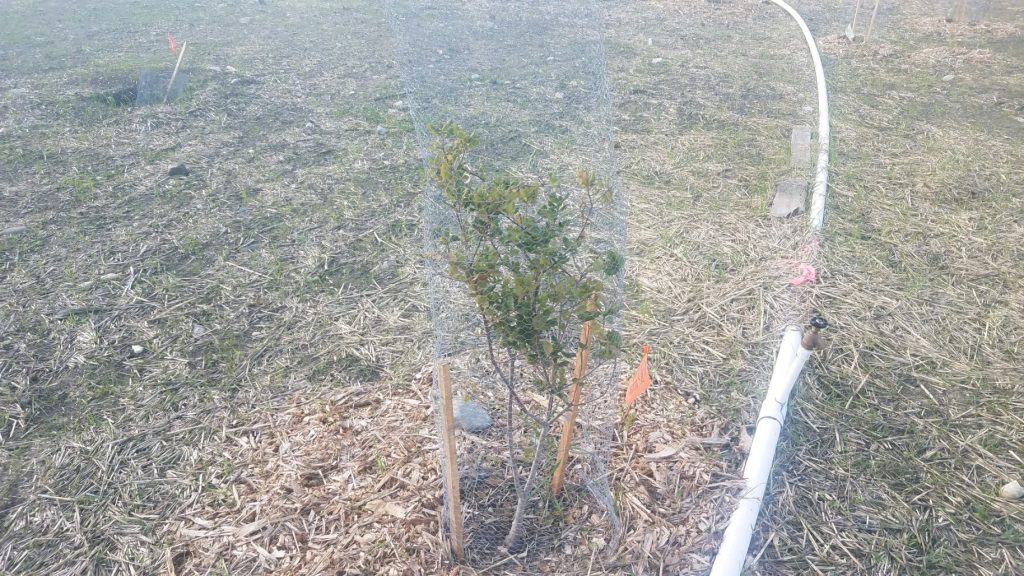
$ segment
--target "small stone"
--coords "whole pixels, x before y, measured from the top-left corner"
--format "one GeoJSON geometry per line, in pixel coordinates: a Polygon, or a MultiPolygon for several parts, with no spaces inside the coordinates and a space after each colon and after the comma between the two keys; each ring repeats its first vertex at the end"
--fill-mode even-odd
{"type": "Polygon", "coordinates": [[[1014,480],[1001,487],[999,493],[1002,498],[1009,500],[1018,500],[1024,498],[1024,488],[1019,481],[1014,480]]]}
{"type": "Polygon", "coordinates": [[[546,61],[553,61],[556,59],[552,56],[550,56],[546,58],[546,61]]]}
{"type": "Polygon", "coordinates": [[[192,333],[195,338],[199,338],[203,336],[207,331],[202,325],[195,323],[197,324],[193,324],[192,333]]]}
{"type": "Polygon", "coordinates": [[[376,131],[378,135],[383,136],[387,134],[388,132],[387,128],[384,127],[380,125],[376,126],[376,131]]]}
{"type": "Polygon", "coordinates": [[[554,95],[554,98],[557,99],[563,99],[564,97],[564,93],[560,92],[556,92],[554,95]]]}
{"type": "Polygon", "coordinates": [[[651,61],[652,64],[658,64],[662,62],[663,62],[664,59],[660,57],[656,57],[658,58],[653,58],[651,61]]]}
{"type": "Polygon", "coordinates": [[[212,71],[210,72],[221,73],[222,71],[223,70],[219,67],[214,65],[209,65],[208,67],[207,65],[207,70],[212,71]]]}
{"type": "Polygon", "coordinates": [[[251,21],[251,17],[240,17],[238,21],[239,21],[240,24],[247,24],[251,21]]]}
{"type": "Polygon", "coordinates": [[[945,76],[941,79],[945,82],[948,82],[953,80],[955,77],[955,75],[951,74],[945,76]]]}
{"type": "Polygon", "coordinates": [[[99,280],[108,281],[118,279],[121,275],[117,273],[108,273],[101,276],[99,280]]]}
{"type": "Polygon", "coordinates": [[[471,78],[472,80],[476,80],[480,78],[480,75],[478,74],[471,74],[471,78]]]}
{"type": "Polygon", "coordinates": [[[229,65],[225,67],[225,71],[229,73],[236,73],[237,71],[237,69],[229,65]]]}
{"type": "Polygon", "coordinates": [[[135,356],[141,355],[145,350],[143,346],[137,345],[132,345],[131,348],[132,355],[135,356]]]}
{"type": "Polygon", "coordinates": [[[16,225],[3,229],[0,235],[6,236],[11,235],[16,235],[21,234],[27,231],[27,227],[22,225],[16,225]]]}
{"type": "Polygon", "coordinates": [[[456,397],[453,402],[453,409],[456,426],[464,430],[470,432],[481,432],[489,428],[492,424],[492,419],[487,409],[480,403],[473,401],[466,401],[456,397]]]}
{"type": "Polygon", "coordinates": [[[184,163],[175,166],[170,169],[168,173],[169,177],[187,177],[190,173],[190,171],[184,163]]]}
{"type": "Polygon", "coordinates": [[[89,280],[91,281],[86,281],[79,284],[77,286],[81,289],[87,289],[94,285],[94,281],[89,280]]]}

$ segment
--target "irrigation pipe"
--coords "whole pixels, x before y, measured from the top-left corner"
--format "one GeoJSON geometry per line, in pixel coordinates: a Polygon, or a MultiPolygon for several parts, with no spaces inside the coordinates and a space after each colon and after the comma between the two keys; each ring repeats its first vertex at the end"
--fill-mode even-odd
{"type": "Polygon", "coordinates": [[[809,217],[812,231],[819,232],[824,223],[825,203],[828,184],[828,168],[830,144],[830,129],[828,100],[824,72],[819,52],[813,37],[805,22],[796,10],[782,0],[769,0],[783,9],[792,16],[802,31],[814,65],[818,98],[819,119],[818,124],[818,143],[819,149],[809,217]]]}
{"type": "MultiPolygon", "coordinates": [[[[711,571],[710,576],[739,576],[744,567],[750,543],[762,503],[788,407],[790,393],[818,341],[817,330],[828,325],[821,318],[815,318],[807,334],[802,334],[799,326],[790,326],[786,331],[779,349],[767,393],[759,413],[749,455],[743,470],[744,490],[723,535],[723,539],[711,571]]],[[[782,0],[769,0],[790,14],[802,30],[814,64],[818,96],[819,119],[818,138],[819,152],[809,214],[809,223],[812,234],[817,235],[823,226],[828,180],[829,140],[829,113],[825,77],[819,53],[811,32],[798,12],[782,0]]]]}

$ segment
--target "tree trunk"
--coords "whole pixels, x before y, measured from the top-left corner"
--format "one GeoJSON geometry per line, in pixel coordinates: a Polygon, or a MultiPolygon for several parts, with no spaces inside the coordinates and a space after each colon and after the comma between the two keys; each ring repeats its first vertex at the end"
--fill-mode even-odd
{"type": "Polygon", "coordinates": [[[537,443],[530,470],[518,499],[517,505],[510,530],[505,541],[506,547],[510,553],[515,553],[521,543],[522,522],[528,509],[528,505],[537,476],[540,462],[542,458],[544,444],[551,429],[550,414],[553,403],[549,398],[548,416],[537,443]]]}

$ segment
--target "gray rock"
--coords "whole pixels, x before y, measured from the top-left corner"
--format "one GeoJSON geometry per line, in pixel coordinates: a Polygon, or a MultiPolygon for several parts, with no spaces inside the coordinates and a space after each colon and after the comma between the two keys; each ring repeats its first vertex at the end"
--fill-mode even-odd
{"type": "Polygon", "coordinates": [[[11,235],[16,235],[21,234],[27,231],[27,227],[22,225],[16,225],[3,229],[0,235],[6,236],[11,235]]]}
{"type": "Polygon", "coordinates": [[[1021,485],[1019,481],[1014,480],[1014,481],[1008,483],[1001,487],[1000,492],[1000,496],[1008,500],[1016,500],[1024,498],[1024,486],[1021,485]]]}
{"type": "Polygon", "coordinates": [[[387,134],[388,132],[387,128],[383,126],[379,125],[376,127],[376,131],[378,135],[383,136],[387,134]]]}
{"type": "Polygon", "coordinates": [[[453,408],[456,426],[468,432],[482,432],[489,428],[493,423],[489,412],[486,407],[479,403],[474,401],[466,401],[455,397],[453,404],[453,408]]]}

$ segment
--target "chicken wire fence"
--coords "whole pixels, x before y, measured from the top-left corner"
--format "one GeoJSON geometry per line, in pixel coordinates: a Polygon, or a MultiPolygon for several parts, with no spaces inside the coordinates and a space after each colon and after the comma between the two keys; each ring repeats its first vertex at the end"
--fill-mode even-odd
{"type": "MultiPolygon", "coordinates": [[[[578,182],[578,171],[592,175],[606,195],[595,205],[584,233],[581,221],[570,231],[586,243],[585,255],[613,252],[624,256],[626,201],[617,185],[601,14],[594,2],[392,0],[387,6],[407,103],[414,122],[419,152],[428,167],[440,139],[436,127],[453,124],[474,135],[479,143],[464,158],[474,173],[512,178],[563,194],[573,206],[582,208],[594,199],[578,182]]],[[[598,359],[592,354],[583,381],[576,430],[566,474],[566,488],[554,499],[549,484],[561,427],[556,417],[569,409],[566,393],[546,394],[525,386],[512,386],[498,370],[507,368],[511,380],[524,383],[531,378],[529,365],[510,363],[512,353],[499,348],[463,283],[452,278],[443,237],[459,225],[457,214],[435,183],[425,177],[423,204],[425,262],[434,333],[434,361],[450,367],[457,424],[457,467],[467,562],[487,564],[505,550],[536,552],[566,541],[583,531],[610,540],[618,526],[607,474],[611,437],[617,413],[616,391],[622,375],[615,354],[598,359]],[[535,488],[528,495],[520,542],[506,540],[532,467],[537,469],[535,488]]],[[[623,277],[618,271],[604,282],[601,300],[621,310],[623,277]]],[[[578,349],[582,319],[555,336],[570,352],[578,349]]],[[[433,396],[435,413],[441,414],[436,372],[433,396]]],[[[613,330],[621,320],[617,312],[604,321],[613,330]]],[[[441,457],[442,477],[448,479],[447,462],[441,457]]]]}

